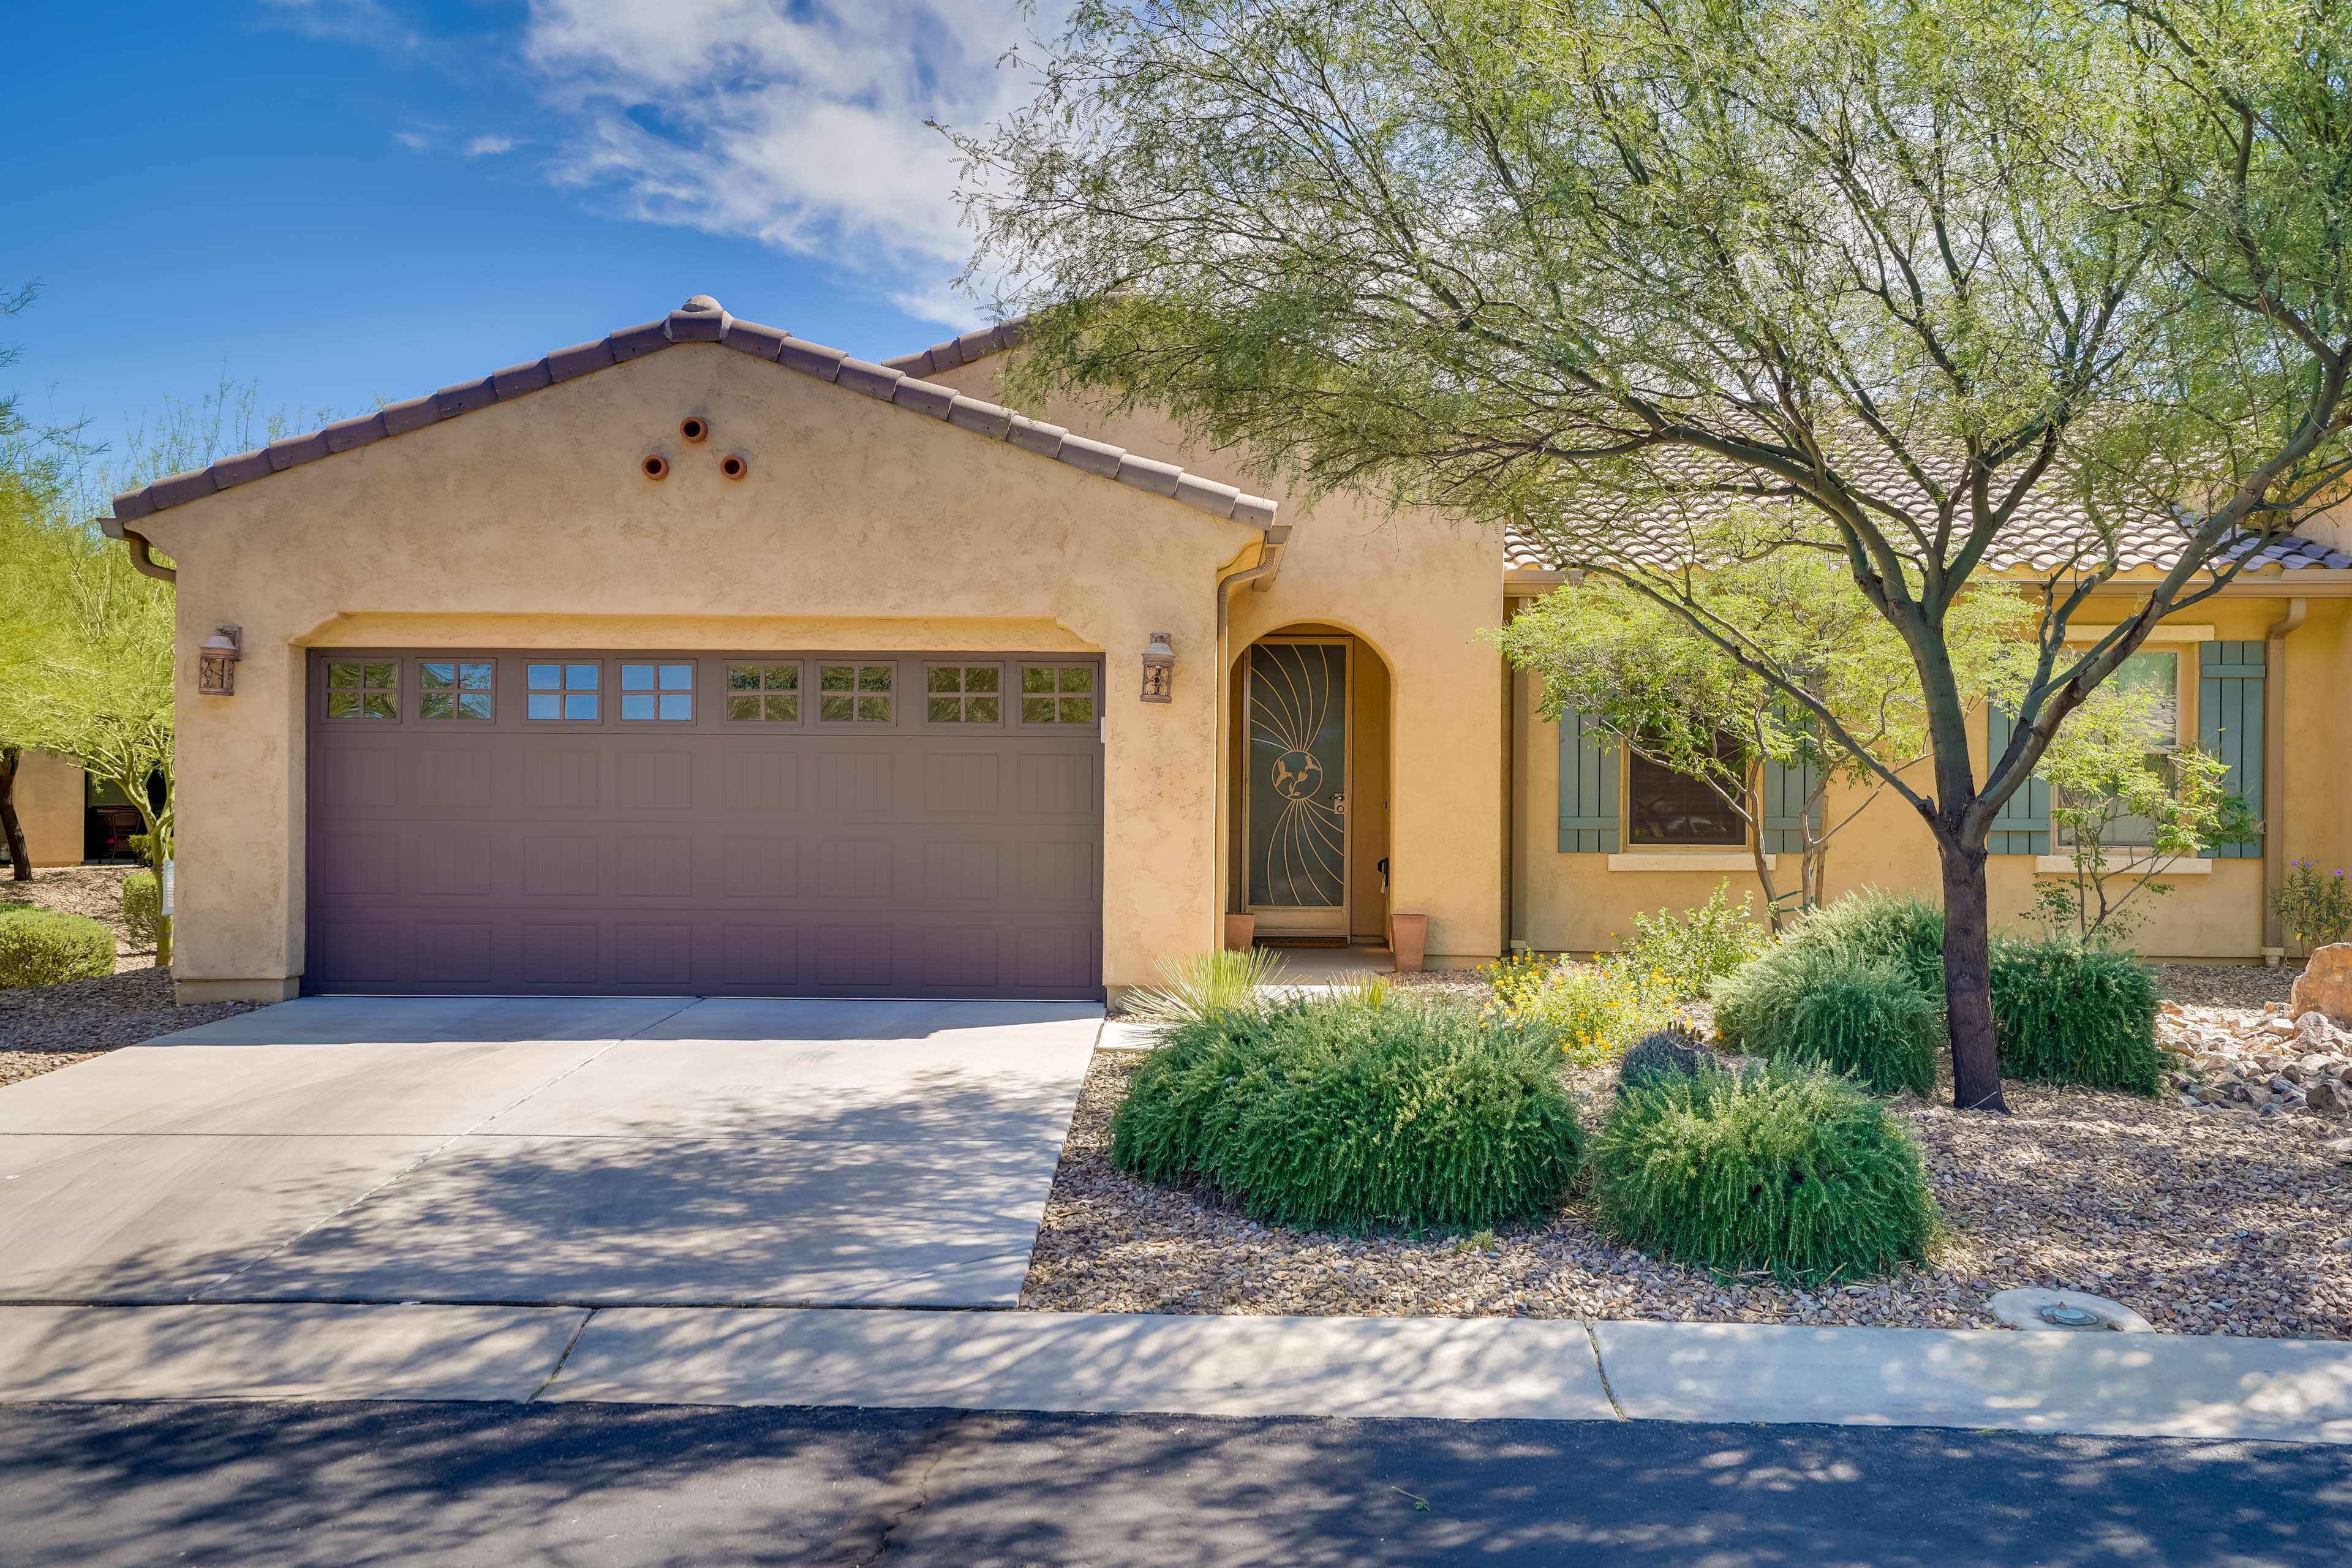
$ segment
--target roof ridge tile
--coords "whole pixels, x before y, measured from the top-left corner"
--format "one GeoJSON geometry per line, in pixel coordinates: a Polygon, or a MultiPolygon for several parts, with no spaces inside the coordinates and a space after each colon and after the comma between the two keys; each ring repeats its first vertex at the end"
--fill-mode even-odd
{"type": "Polygon", "coordinates": [[[877,364],[729,314],[709,296],[696,296],[669,315],[419,396],[166,478],[114,497],[112,521],[118,523],[345,450],[409,432],[685,342],[720,344],[1125,485],[1177,500],[1189,507],[1262,529],[1273,522],[1277,503],[1188,473],[1178,464],[1141,457],[908,374],[913,367],[945,370],[1017,345],[1025,337],[1026,317],[1011,320],[913,354],[877,364]]]}

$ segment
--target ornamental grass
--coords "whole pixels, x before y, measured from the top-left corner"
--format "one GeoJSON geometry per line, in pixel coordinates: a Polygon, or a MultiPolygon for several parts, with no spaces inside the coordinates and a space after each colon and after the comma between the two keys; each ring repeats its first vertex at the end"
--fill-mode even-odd
{"type": "Polygon", "coordinates": [[[1939,1228],[1923,1160],[1909,1134],[1884,1106],[1842,1078],[1811,1063],[1773,1061],[1743,1071],[1653,1076],[1621,1085],[1591,1153],[1601,1223],[1622,1242],[1647,1253],[1724,1274],[1769,1274],[1782,1283],[1810,1286],[1855,1280],[1926,1259],[1939,1228]]]}
{"type": "Polygon", "coordinates": [[[1254,1220],[1303,1229],[1479,1228],[1541,1215],[1558,1205],[1579,1172],[1583,1142],[1549,1028],[1484,1017],[1471,1005],[1441,1000],[1418,1004],[1376,995],[1286,1000],[1259,1013],[1228,1011],[1177,1026],[1138,1071],[1112,1124],[1112,1163],[1156,1184],[1203,1181],[1233,1197],[1254,1220]]]}

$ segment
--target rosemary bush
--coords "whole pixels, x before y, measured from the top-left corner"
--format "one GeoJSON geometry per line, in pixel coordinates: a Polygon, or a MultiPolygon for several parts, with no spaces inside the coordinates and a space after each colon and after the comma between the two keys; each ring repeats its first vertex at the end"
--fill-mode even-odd
{"type": "Polygon", "coordinates": [[[1286,1000],[1261,1013],[1223,1012],[1178,1026],[1139,1069],[1113,1122],[1111,1161],[1123,1171],[1164,1184],[1200,1178],[1235,1197],[1253,1219],[1300,1228],[1480,1227],[1542,1214],[1562,1198],[1580,1166],[1583,1141],[1570,1096],[1558,1079],[1558,1054],[1548,1028],[1514,1020],[1497,1022],[1460,1003],[1370,1005],[1348,998],[1286,1000]]]}
{"type": "Polygon", "coordinates": [[[1738,1074],[1712,1070],[1695,1077],[1661,1076],[1622,1085],[1591,1148],[1595,1192],[1603,1223],[1620,1240],[1643,1251],[1724,1273],[1769,1273],[1781,1281],[1811,1285],[1859,1279],[1926,1258],[1938,1227],[1923,1161],[1908,1133],[1885,1108],[1838,1077],[1809,1064],[1773,1061],[1738,1074]]]}
{"type": "Polygon", "coordinates": [[[2158,1093],[2166,1063],[2156,1046],[2156,1023],[2160,998],[2155,973],[2127,952],[2060,938],[2029,941],[1996,938],[1991,949],[1990,986],[2002,1074],[2021,1079],[2121,1088],[2150,1096],[2158,1093]]]}
{"type": "Polygon", "coordinates": [[[1786,942],[1714,987],[1717,1026],[1727,1043],[1750,1055],[1816,1061],[1855,1077],[1877,1093],[1889,1094],[1906,1088],[1924,1097],[1935,1091],[1936,1049],[1941,1036],[1938,1011],[1912,982],[1895,958],[1868,952],[1857,943],[1799,940],[1786,942]]]}

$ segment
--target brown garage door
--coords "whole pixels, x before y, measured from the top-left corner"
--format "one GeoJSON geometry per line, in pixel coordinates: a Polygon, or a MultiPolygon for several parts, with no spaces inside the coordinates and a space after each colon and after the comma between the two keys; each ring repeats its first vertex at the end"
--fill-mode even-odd
{"type": "Polygon", "coordinates": [[[1101,997],[1101,666],[1093,659],[996,653],[941,654],[313,649],[310,661],[309,990],[320,993],[1101,997]]]}

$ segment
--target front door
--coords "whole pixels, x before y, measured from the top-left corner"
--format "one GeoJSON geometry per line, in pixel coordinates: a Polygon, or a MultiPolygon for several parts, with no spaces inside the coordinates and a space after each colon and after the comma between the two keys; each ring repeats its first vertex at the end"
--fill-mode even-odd
{"type": "Polygon", "coordinates": [[[1350,644],[1346,639],[1288,638],[1264,641],[1251,647],[1248,667],[1249,741],[1245,800],[1249,911],[1258,916],[1257,932],[1263,938],[1322,940],[1344,946],[1348,939],[1347,722],[1350,644]]]}

